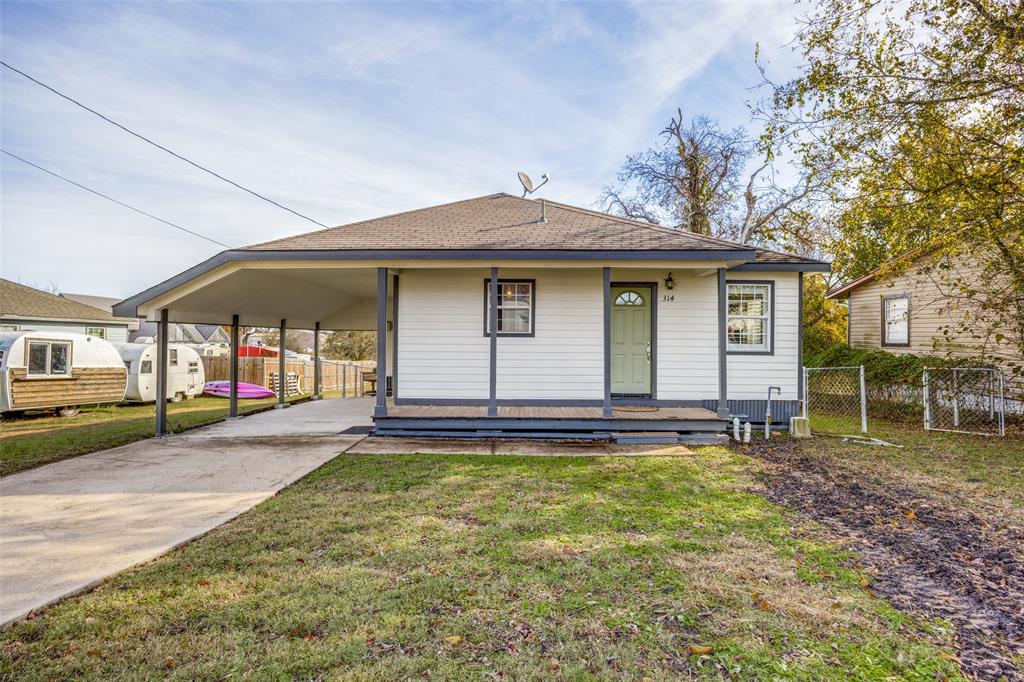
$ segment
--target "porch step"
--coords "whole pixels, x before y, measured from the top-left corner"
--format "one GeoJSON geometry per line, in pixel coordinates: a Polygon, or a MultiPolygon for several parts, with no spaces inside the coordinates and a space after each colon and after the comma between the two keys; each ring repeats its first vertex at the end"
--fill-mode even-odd
{"type": "Polygon", "coordinates": [[[611,435],[613,442],[620,444],[674,444],[679,442],[680,436],[679,432],[663,431],[654,432],[652,431],[636,431],[632,432],[613,432],[611,435]]]}
{"type": "Polygon", "coordinates": [[[685,445],[727,445],[730,440],[726,434],[722,433],[685,433],[679,435],[678,443],[685,445]]]}

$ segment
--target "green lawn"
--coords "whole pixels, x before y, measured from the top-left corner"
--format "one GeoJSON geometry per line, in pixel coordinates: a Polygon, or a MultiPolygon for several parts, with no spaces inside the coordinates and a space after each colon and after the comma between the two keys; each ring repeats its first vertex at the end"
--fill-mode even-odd
{"type": "Polygon", "coordinates": [[[870,423],[870,435],[904,446],[900,448],[873,447],[844,442],[835,438],[815,438],[815,452],[838,459],[844,463],[942,495],[949,500],[970,506],[989,505],[1005,508],[1019,524],[1024,525],[1024,436],[1018,427],[1009,431],[1006,437],[969,435],[934,431],[926,432],[918,425],[897,424],[873,419],[870,423]]]}
{"type": "MultiPolygon", "coordinates": [[[[0,477],[71,457],[122,445],[154,436],[155,408],[154,404],[142,405],[119,404],[83,408],[79,415],[68,418],[36,414],[15,418],[5,418],[0,424],[0,477]]],[[[225,418],[228,413],[228,400],[220,398],[201,396],[191,400],[168,404],[168,426],[171,432],[178,432],[225,418]]],[[[239,402],[239,413],[244,414],[268,408],[276,402],[276,398],[258,400],[244,400],[239,402]]],[[[302,396],[292,396],[289,401],[306,398],[302,396]]]]}
{"type": "Polygon", "coordinates": [[[844,553],[793,529],[794,519],[752,492],[759,463],[727,449],[705,448],[685,458],[559,458],[436,456],[341,456],[262,505],[169,555],[117,576],[90,593],[74,597],[0,634],[0,675],[15,679],[403,679],[413,677],[440,679],[677,679],[681,677],[808,680],[961,679],[945,648],[950,636],[943,624],[918,622],[870,594],[868,579],[851,568],[844,553]]]}

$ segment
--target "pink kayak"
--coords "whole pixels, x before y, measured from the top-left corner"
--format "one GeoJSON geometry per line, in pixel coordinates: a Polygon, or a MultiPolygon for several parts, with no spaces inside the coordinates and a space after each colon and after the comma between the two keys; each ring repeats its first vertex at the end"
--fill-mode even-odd
{"type": "MultiPolygon", "coordinates": [[[[240,382],[237,384],[238,396],[239,399],[257,399],[275,397],[275,392],[259,385],[240,382]]],[[[226,380],[206,382],[203,393],[217,397],[230,398],[230,382],[226,380]]]]}

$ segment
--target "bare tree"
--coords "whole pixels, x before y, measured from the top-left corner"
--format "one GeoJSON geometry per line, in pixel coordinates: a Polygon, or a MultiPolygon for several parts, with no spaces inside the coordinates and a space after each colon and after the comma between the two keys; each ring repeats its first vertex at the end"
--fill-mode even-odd
{"type": "Polygon", "coordinates": [[[622,216],[675,227],[700,234],[731,239],[745,243],[752,241],[763,243],[802,241],[798,246],[808,246],[814,241],[805,235],[814,218],[806,209],[815,189],[814,177],[807,173],[802,174],[793,188],[781,188],[776,181],[777,174],[769,155],[748,175],[748,166],[763,151],[742,127],[724,131],[716,120],[701,114],[685,124],[681,108],[660,133],[664,140],[661,145],[628,157],[617,175],[617,184],[605,188],[599,200],[603,210],[622,216]]]}

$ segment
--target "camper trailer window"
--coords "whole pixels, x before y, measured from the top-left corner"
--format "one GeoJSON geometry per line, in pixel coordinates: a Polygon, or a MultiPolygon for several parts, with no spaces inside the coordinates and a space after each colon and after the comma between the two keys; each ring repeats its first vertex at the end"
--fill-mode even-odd
{"type": "Polygon", "coordinates": [[[152,374],[152,360],[142,360],[140,367],[140,374],[152,374]]]}
{"type": "Polygon", "coordinates": [[[29,343],[28,363],[27,374],[31,376],[65,376],[70,374],[70,343],[64,342],[48,342],[36,341],[29,343]]]}
{"type": "Polygon", "coordinates": [[[53,343],[50,347],[50,362],[49,373],[52,375],[65,375],[69,374],[69,354],[70,346],[66,343],[53,343]]]}
{"type": "Polygon", "coordinates": [[[188,364],[188,374],[198,374],[198,362],[194,361],[190,361],[188,364]]]}
{"type": "Polygon", "coordinates": [[[29,358],[27,371],[28,375],[47,375],[47,366],[48,344],[44,343],[29,343],[29,358]]]}
{"type": "Polygon", "coordinates": [[[177,349],[169,349],[170,362],[169,362],[170,366],[174,367],[178,365],[178,353],[177,349]]]}

